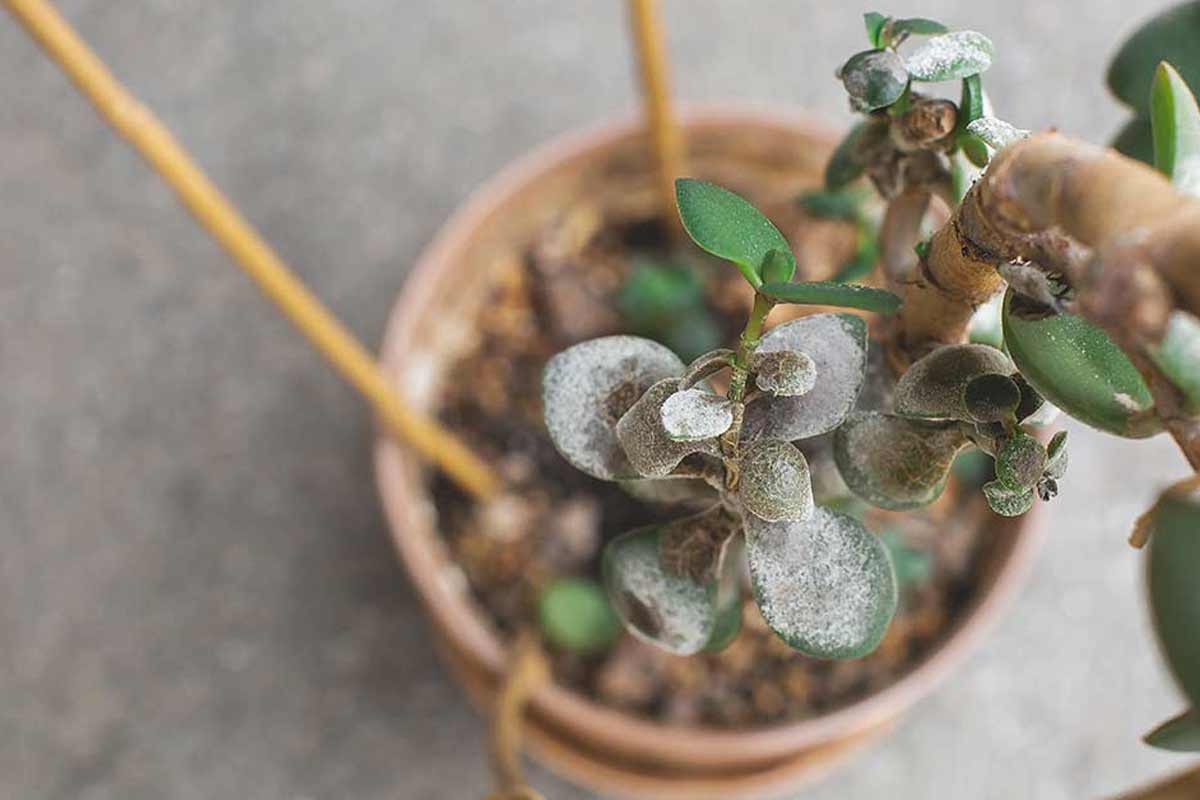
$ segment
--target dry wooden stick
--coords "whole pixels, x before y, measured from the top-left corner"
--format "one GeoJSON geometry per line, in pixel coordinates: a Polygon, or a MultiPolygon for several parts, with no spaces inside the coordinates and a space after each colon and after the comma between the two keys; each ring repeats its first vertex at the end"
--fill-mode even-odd
{"type": "Polygon", "coordinates": [[[495,704],[491,730],[491,761],[497,789],[487,800],[541,800],[541,796],[526,784],[520,762],[522,721],[529,698],[550,678],[549,667],[536,634],[526,630],[519,635],[512,649],[508,671],[495,704]]]}
{"type": "Polygon", "coordinates": [[[388,430],[439,465],[460,487],[481,498],[497,493],[500,481],[489,467],[449,431],[407,406],[367,349],[321,303],[289,269],[192,160],[163,124],[124,88],[48,0],[3,0],[8,9],[59,65],[117,133],[127,140],[173,189],[188,210],[349,383],[366,397],[388,430]]]}
{"type": "Polygon", "coordinates": [[[663,30],[658,0],[629,0],[629,13],[638,61],[644,110],[657,164],[657,181],[662,215],[674,236],[683,233],[676,209],[674,181],[684,174],[684,147],[678,125],[672,110],[663,30]]]}

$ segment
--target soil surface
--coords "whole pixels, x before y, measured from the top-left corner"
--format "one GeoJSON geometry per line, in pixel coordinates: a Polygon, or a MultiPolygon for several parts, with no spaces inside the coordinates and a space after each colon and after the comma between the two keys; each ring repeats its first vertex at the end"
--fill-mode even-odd
{"type": "MultiPolygon", "coordinates": [[[[447,370],[439,404],[442,419],[496,466],[513,491],[502,501],[482,508],[442,477],[432,477],[439,524],[477,600],[503,635],[537,623],[538,591],[556,576],[599,576],[599,555],[606,541],[631,528],[677,516],[669,509],[637,501],[615,484],[595,480],[575,470],[557,453],[544,430],[540,400],[541,370],[549,357],[574,342],[600,335],[638,331],[622,313],[618,297],[633,266],[646,260],[685,259],[702,278],[705,305],[725,342],[735,342],[750,305],[750,291],[734,269],[667,247],[668,236],[654,219],[605,221],[587,207],[567,211],[527,252],[501,269],[474,324],[478,334],[447,370]]],[[[753,600],[746,595],[743,630],[725,651],[692,657],[673,657],[626,634],[605,654],[586,656],[550,649],[555,679],[615,707],[654,719],[726,727],[743,727],[808,717],[837,708],[897,680],[947,634],[970,599],[983,556],[980,531],[985,517],[976,491],[961,491],[965,470],[958,470],[943,498],[927,509],[903,515],[863,508],[868,526],[889,540],[901,582],[901,606],[881,646],[867,658],[837,662],[815,660],[794,652],[768,630],[753,600]]],[[[827,257],[800,258],[812,278],[812,263],[837,262],[853,233],[806,217],[797,207],[769,210],[801,254],[819,248],[827,257]]],[[[801,444],[812,463],[818,498],[823,484],[839,485],[825,442],[818,439],[801,444]]],[[[778,308],[769,323],[784,321],[788,312],[778,308]]]]}

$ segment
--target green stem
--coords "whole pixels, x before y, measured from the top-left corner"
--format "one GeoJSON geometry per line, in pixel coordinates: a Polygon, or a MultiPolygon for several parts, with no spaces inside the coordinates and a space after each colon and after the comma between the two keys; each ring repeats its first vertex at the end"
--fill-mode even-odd
{"type": "Polygon", "coordinates": [[[752,311],[740,338],[732,366],[730,384],[727,396],[734,404],[734,422],[727,432],[721,436],[721,445],[726,465],[726,486],[731,490],[736,487],[738,476],[738,446],[743,419],[744,407],[742,403],[749,375],[751,357],[760,342],[764,323],[775,302],[762,294],[756,293],[752,311]]]}

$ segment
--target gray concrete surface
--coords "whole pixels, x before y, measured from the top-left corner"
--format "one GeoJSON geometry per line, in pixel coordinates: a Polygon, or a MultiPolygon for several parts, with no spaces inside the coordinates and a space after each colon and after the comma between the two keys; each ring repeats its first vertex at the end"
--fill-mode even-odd
{"type": "MultiPolygon", "coordinates": [[[[0,14],[0,792],[4,798],[471,798],[486,788],[481,727],[430,652],[425,624],[391,552],[368,470],[369,418],[361,403],[269,308],[136,157],[113,137],[8,18],[0,14]]],[[[63,0],[64,11],[116,70],[154,107],[264,234],[358,333],[375,342],[406,269],[457,203],[508,160],[560,132],[629,111],[635,104],[619,2],[501,2],[208,2],[63,0]]],[[[1130,522],[1182,463],[1166,441],[1123,443],[1074,427],[1073,475],[1048,518],[1054,529],[1027,591],[987,646],[892,736],[806,798],[1079,798],[1104,796],[1181,763],[1138,744],[1141,732],[1181,706],[1152,650],[1139,588],[1138,559],[1122,542],[1130,522]]],[[[847,119],[833,67],[863,41],[857,6],[809,1],[668,0],[667,8],[680,95],[691,100],[731,98],[802,107],[847,119]]],[[[1120,36],[1160,3],[1010,1],[966,6],[948,0],[891,6],[989,32],[1000,54],[987,83],[1003,116],[1026,128],[1053,124],[1096,140],[1109,136],[1122,116],[1100,86],[1102,66],[1120,36]]],[[[586,796],[536,769],[537,782],[552,799],[586,796]]]]}

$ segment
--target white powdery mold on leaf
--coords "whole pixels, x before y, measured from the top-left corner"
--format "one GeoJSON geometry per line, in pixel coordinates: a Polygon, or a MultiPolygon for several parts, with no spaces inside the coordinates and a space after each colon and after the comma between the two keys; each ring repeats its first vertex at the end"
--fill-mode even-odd
{"type": "Polygon", "coordinates": [[[816,365],[810,357],[803,352],[788,350],[762,351],[757,349],[751,357],[751,367],[755,374],[755,384],[759,389],[777,396],[800,396],[812,390],[818,378],[816,365]]]}
{"type": "Polygon", "coordinates": [[[1017,128],[1009,123],[994,117],[986,116],[975,120],[967,125],[967,132],[976,136],[995,150],[999,150],[1029,136],[1031,131],[1017,128]]]}
{"type": "Polygon", "coordinates": [[[891,510],[908,510],[929,504],[941,494],[955,456],[969,442],[956,423],[932,423],[876,412],[854,412],[834,434],[834,458],[843,479],[854,494],[871,504],[891,510]]]}
{"type": "Polygon", "coordinates": [[[646,390],[661,379],[680,375],[685,366],[670,349],[650,340],[632,336],[609,336],[582,342],[559,353],[549,360],[543,374],[543,400],[545,421],[553,444],[573,466],[594,477],[607,480],[639,477],[630,465],[614,431],[617,422],[646,390]]]}
{"type": "Polygon", "coordinates": [[[699,581],[684,572],[673,572],[664,565],[663,541],[673,528],[686,530],[693,523],[702,524],[715,513],[711,511],[661,526],[649,526],[622,534],[605,548],[602,565],[604,583],[614,609],[627,629],[642,639],[678,655],[690,655],[719,643],[740,626],[740,603],[736,587],[737,559],[725,553],[709,577],[699,581]]]}
{"type": "Polygon", "coordinates": [[[782,397],[762,397],[746,407],[743,435],[748,442],[760,437],[792,441],[824,434],[836,428],[854,406],[864,382],[867,360],[867,324],[856,315],[832,313],[807,316],[776,327],[763,336],[757,352],[798,351],[809,357],[815,365],[817,378],[812,390],[800,396],[782,397]]]}
{"type": "Polygon", "coordinates": [[[740,499],[748,512],[766,521],[796,520],[808,519],[814,509],[811,476],[807,461],[799,449],[791,443],[778,440],[761,440],[748,447],[742,460],[738,488],[740,499]]]}
{"type": "Polygon", "coordinates": [[[812,657],[832,659],[855,658],[871,652],[880,642],[897,607],[897,588],[894,569],[886,546],[854,518],[819,506],[807,521],[768,522],[746,516],[746,545],[752,585],[759,606],[770,628],[792,647],[812,657]]]}
{"type": "Polygon", "coordinates": [[[984,71],[990,66],[994,53],[994,47],[989,37],[974,31],[957,31],[930,38],[914,50],[905,60],[905,67],[913,79],[927,82],[934,81],[959,80],[984,71]]]}
{"type": "Polygon", "coordinates": [[[987,374],[1011,375],[1016,369],[1005,353],[988,345],[978,344],[943,345],[912,364],[899,379],[894,390],[894,412],[901,416],[928,419],[952,419],[969,421],[971,417],[965,405],[963,396],[966,385],[974,378],[987,374]]]}
{"type": "Polygon", "coordinates": [[[668,397],[661,407],[661,419],[664,430],[671,439],[681,442],[695,442],[720,436],[732,426],[734,418],[734,404],[726,398],[698,388],[690,388],[676,392],[668,397]]]}
{"type": "Polygon", "coordinates": [[[644,477],[665,477],[688,455],[703,453],[716,456],[720,451],[718,441],[714,438],[692,441],[676,441],[664,429],[662,409],[667,400],[676,393],[679,382],[677,378],[666,378],[651,386],[618,421],[616,427],[617,439],[635,473],[644,477]]]}

